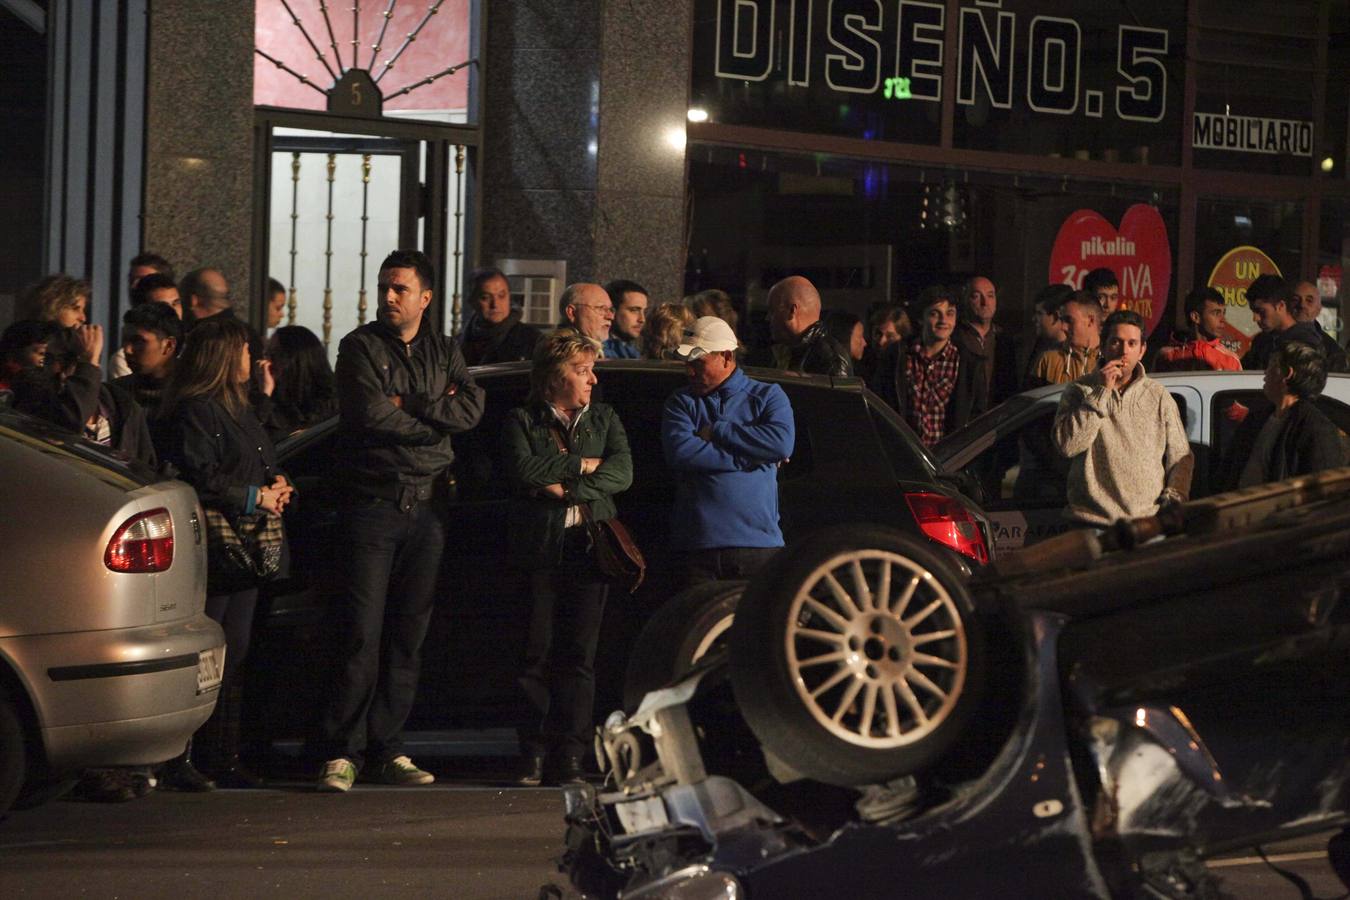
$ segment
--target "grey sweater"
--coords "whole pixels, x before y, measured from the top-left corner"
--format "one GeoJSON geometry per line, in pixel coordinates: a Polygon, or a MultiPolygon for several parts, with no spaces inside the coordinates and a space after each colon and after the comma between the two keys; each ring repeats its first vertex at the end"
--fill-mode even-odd
{"type": "Polygon", "coordinates": [[[1064,390],[1055,417],[1053,435],[1056,446],[1070,461],[1066,517],[1082,522],[1106,526],[1119,519],[1152,515],[1158,510],[1168,472],[1191,452],[1175,401],[1161,384],[1146,377],[1141,364],[1125,390],[1107,390],[1101,371],[1088,374],[1069,384],[1064,390]]]}

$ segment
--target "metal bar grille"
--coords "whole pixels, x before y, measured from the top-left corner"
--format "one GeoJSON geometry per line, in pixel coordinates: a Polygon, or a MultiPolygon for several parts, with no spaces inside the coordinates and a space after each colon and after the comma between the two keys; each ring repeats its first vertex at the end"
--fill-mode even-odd
{"type": "Polygon", "coordinates": [[[328,184],[327,197],[325,263],[325,285],[323,299],[323,342],[326,350],[331,343],[332,323],[332,247],[334,186],[336,166],[336,153],[328,153],[327,180],[328,184]]]}
{"type": "Polygon", "coordinates": [[[367,312],[366,268],[367,262],[368,212],[368,202],[372,155],[368,153],[362,156],[362,183],[361,248],[359,256],[360,260],[360,273],[358,299],[358,324],[365,324],[367,312]]]}
{"type": "Polygon", "coordinates": [[[292,180],[291,221],[289,286],[288,309],[288,325],[294,325],[296,321],[297,309],[296,268],[297,246],[298,200],[298,191],[301,167],[301,155],[298,150],[292,153],[292,180]]]}
{"type": "Polygon", "coordinates": [[[451,308],[451,333],[456,334],[460,331],[461,323],[462,252],[461,243],[463,207],[465,146],[456,144],[455,157],[456,190],[454,218],[452,304],[451,308]]]}
{"type": "Polygon", "coordinates": [[[367,68],[368,71],[373,70],[375,65],[378,54],[382,46],[397,0],[389,0],[389,4],[383,14],[384,21],[381,26],[379,34],[371,49],[371,56],[367,68]]]}
{"type": "Polygon", "coordinates": [[[438,11],[444,0],[435,0],[417,26],[406,38],[404,42],[392,57],[386,61],[378,76],[374,80],[376,84],[387,74],[404,52],[408,49],[431,19],[438,11]]]}
{"type": "Polygon", "coordinates": [[[280,0],[283,6],[291,17],[293,23],[308,43],[315,53],[317,58],[322,64],[334,81],[338,81],[338,76],[330,65],[323,52],[313,40],[298,17],[291,8],[287,0],[280,0]]]}

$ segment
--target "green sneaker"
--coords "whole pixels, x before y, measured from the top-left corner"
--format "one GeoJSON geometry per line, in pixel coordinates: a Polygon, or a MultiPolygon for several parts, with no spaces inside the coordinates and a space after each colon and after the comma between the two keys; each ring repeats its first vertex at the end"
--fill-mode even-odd
{"type": "Polygon", "coordinates": [[[319,792],[346,792],[350,790],[356,778],[356,769],[353,763],[345,758],[337,758],[326,763],[321,773],[317,787],[319,792]]]}
{"type": "Polygon", "coordinates": [[[418,768],[407,755],[402,755],[389,760],[380,766],[368,776],[370,781],[387,785],[410,786],[427,785],[433,783],[435,779],[434,775],[418,768]]]}

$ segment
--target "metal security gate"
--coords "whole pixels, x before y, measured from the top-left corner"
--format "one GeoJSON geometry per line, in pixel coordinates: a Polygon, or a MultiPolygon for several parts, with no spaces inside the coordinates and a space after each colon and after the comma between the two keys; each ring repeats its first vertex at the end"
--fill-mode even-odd
{"type": "Polygon", "coordinates": [[[480,53],[482,5],[474,0],[423,0],[414,4],[353,2],[346,18],[322,3],[312,7],[281,0],[256,0],[255,140],[254,281],[250,307],[254,325],[264,325],[267,278],[283,283],[288,296],[281,324],[304,325],[321,338],[332,358],[343,335],[376,315],[375,288],[380,261],[395,248],[417,248],[429,255],[437,272],[430,318],[446,335],[461,327],[463,275],[477,255],[478,157],[482,75],[480,53]]]}

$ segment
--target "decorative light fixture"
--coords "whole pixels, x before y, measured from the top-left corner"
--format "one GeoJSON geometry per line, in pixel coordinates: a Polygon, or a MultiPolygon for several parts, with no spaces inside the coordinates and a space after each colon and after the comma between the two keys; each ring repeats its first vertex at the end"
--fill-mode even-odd
{"type": "Polygon", "coordinates": [[[698,107],[688,109],[687,114],[688,121],[697,123],[706,122],[709,118],[708,110],[698,107]]]}

